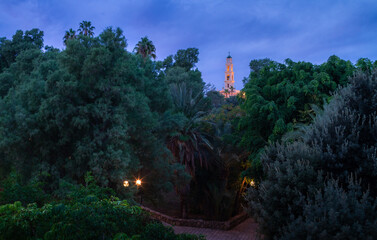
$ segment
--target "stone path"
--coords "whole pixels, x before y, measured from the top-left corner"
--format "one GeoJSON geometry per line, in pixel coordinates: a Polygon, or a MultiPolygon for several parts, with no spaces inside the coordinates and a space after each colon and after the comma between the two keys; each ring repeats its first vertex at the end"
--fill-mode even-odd
{"type": "Polygon", "coordinates": [[[249,218],[234,228],[227,231],[214,229],[202,228],[198,228],[178,226],[174,226],[173,228],[176,234],[185,233],[198,235],[201,234],[205,236],[207,240],[256,240],[256,233],[257,223],[253,219],[249,218]]]}

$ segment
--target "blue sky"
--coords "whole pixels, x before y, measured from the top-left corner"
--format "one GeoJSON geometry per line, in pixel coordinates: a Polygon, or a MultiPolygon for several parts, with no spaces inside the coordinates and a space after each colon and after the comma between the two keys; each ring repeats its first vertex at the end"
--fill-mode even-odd
{"type": "Polygon", "coordinates": [[[0,35],[9,38],[19,29],[26,30],[33,28],[39,28],[45,32],[45,44],[63,49],[62,38],[69,28],[77,29],[81,20],[89,20],[96,27],[95,34],[99,34],[105,27],[112,26],[122,28],[129,44],[127,48],[130,52],[141,37],[148,36],[156,46],[158,59],[161,60],[180,49],[195,47],[200,51],[200,61],[197,67],[202,71],[204,80],[215,85],[217,89],[221,89],[223,85],[225,66],[225,59],[229,50],[233,58],[236,84],[237,89],[242,88],[242,79],[249,74],[249,60],[267,57],[280,62],[287,58],[297,61],[309,61],[315,63],[325,62],[329,56],[335,55],[354,62],[361,57],[366,57],[372,60],[377,60],[377,0],[330,0],[326,1],[292,0],[288,1],[248,0],[157,0],[109,0],[105,1],[87,0],[46,0],[35,1],[1,0],[0,5],[0,35]]]}

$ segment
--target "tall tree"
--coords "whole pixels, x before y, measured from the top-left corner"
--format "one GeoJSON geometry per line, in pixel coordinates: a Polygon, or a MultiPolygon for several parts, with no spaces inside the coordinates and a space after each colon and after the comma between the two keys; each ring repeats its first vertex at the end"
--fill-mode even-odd
{"type": "Polygon", "coordinates": [[[149,37],[146,36],[142,38],[141,39],[136,45],[134,49],[135,52],[136,50],[136,54],[137,54],[141,55],[144,59],[152,57],[154,60],[156,57],[156,49],[152,41],[147,38],[149,37]]]}
{"type": "Polygon", "coordinates": [[[190,48],[186,49],[182,49],[178,50],[174,57],[175,62],[175,66],[178,66],[184,68],[188,71],[188,70],[192,69],[199,60],[198,55],[199,57],[199,50],[196,48],[190,48]]]}
{"type": "MultiPolygon", "coordinates": [[[[204,120],[204,117],[208,112],[210,105],[209,99],[204,98],[202,94],[194,94],[191,89],[186,88],[184,83],[179,85],[175,84],[171,85],[171,90],[174,108],[178,120],[176,126],[168,138],[167,143],[167,148],[171,151],[177,162],[185,166],[185,170],[194,178],[197,166],[208,169],[209,165],[204,153],[204,149],[213,149],[205,134],[201,129],[201,124],[204,120]]],[[[188,210],[187,205],[190,188],[187,183],[179,186],[176,185],[176,190],[180,197],[181,203],[181,213],[183,218],[187,218],[188,210]]]]}
{"type": "Polygon", "coordinates": [[[28,49],[19,54],[9,70],[0,74],[0,81],[12,80],[13,90],[8,92],[9,83],[0,88],[4,97],[0,99],[0,166],[10,164],[27,177],[31,175],[42,177],[51,191],[56,189],[60,178],[70,179],[70,181],[83,182],[85,173],[90,170],[100,185],[112,187],[125,192],[122,182],[126,179],[132,179],[144,165],[143,174],[147,175],[143,187],[144,194],[155,193],[170,186],[171,168],[166,157],[171,155],[166,147],[165,138],[160,136],[158,119],[161,113],[166,111],[171,105],[166,94],[168,90],[162,87],[151,88],[164,79],[159,79],[154,69],[147,63],[140,72],[139,67],[143,61],[125,50],[126,42],[121,30],[109,28],[95,38],[84,37],[79,41],[71,41],[63,52],[28,49]]]}
{"type": "Polygon", "coordinates": [[[94,32],[92,31],[96,28],[93,26],[92,25],[90,21],[84,21],[80,23],[79,28],[78,30],[79,34],[86,36],[92,37],[94,36],[94,32]]]}
{"type": "Polygon", "coordinates": [[[63,38],[64,42],[65,45],[67,41],[71,39],[75,39],[76,37],[76,31],[75,31],[71,28],[67,31],[66,32],[63,38]]]}
{"type": "Polygon", "coordinates": [[[251,70],[248,82],[243,89],[246,95],[246,99],[242,107],[245,111],[245,116],[241,118],[238,128],[241,139],[240,145],[250,152],[250,159],[252,168],[249,169],[254,177],[260,177],[260,167],[259,154],[268,143],[278,141],[288,132],[293,130],[297,125],[309,123],[312,119],[312,104],[322,106],[330,97],[330,93],[336,89],[338,85],[345,85],[349,76],[353,73],[354,67],[350,61],[342,60],[336,56],[331,56],[328,61],[321,65],[314,65],[308,62],[297,62],[287,59],[284,64],[271,61],[267,59],[258,61],[253,60],[249,66],[253,68],[255,64],[260,65],[262,69],[256,68],[251,70]]]}
{"type": "MultiPolygon", "coordinates": [[[[43,46],[43,37],[44,33],[38,29],[34,29],[23,32],[22,30],[16,31],[11,40],[4,38],[0,38],[0,73],[6,68],[10,67],[11,64],[15,62],[17,57],[23,52],[28,51],[32,51],[36,50],[39,51],[43,46]]],[[[28,58],[29,62],[33,60],[32,58],[28,58]]]]}

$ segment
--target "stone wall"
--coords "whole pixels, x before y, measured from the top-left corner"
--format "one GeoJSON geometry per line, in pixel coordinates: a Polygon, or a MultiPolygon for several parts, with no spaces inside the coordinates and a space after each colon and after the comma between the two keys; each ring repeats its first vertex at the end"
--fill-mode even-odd
{"type": "Polygon", "coordinates": [[[227,221],[212,221],[197,219],[186,219],[176,218],[166,215],[143,206],[141,206],[142,208],[150,213],[152,218],[159,220],[174,226],[184,226],[202,228],[209,228],[214,229],[229,230],[236,226],[242,222],[247,218],[247,213],[243,212],[233,217],[227,221]]]}

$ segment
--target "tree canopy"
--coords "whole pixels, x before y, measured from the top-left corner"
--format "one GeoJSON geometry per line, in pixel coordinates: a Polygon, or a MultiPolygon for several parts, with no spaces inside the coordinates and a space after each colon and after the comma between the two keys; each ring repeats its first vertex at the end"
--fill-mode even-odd
{"type": "Polygon", "coordinates": [[[28,177],[37,176],[48,182],[51,189],[56,189],[59,179],[66,178],[82,183],[86,172],[91,171],[101,186],[110,186],[115,189],[121,189],[123,180],[136,178],[143,166],[147,166],[143,173],[148,176],[146,180],[145,191],[155,192],[156,189],[169,188],[170,166],[166,158],[170,158],[163,138],[159,134],[159,115],[170,107],[168,87],[158,75],[150,62],[145,63],[124,49],[127,45],[121,29],[106,28],[97,38],[81,35],[66,42],[66,49],[61,52],[52,48],[42,52],[40,36],[44,35],[38,30],[27,31],[25,35],[18,31],[12,41],[4,40],[0,51],[10,54],[4,56],[4,66],[10,65],[0,73],[2,97],[0,101],[1,120],[0,127],[0,147],[2,166],[10,165],[28,177]],[[161,181],[148,181],[148,177],[157,179],[161,181]],[[138,66],[145,65],[142,69],[138,66]]]}
{"type": "Polygon", "coordinates": [[[154,59],[156,58],[156,49],[152,41],[147,38],[149,37],[143,37],[136,45],[134,49],[135,52],[136,50],[136,53],[141,55],[144,58],[150,57],[154,59]]]}
{"type": "Polygon", "coordinates": [[[245,111],[245,115],[241,119],[238,126],[238,133],[241,138],[240,145],[249,151],[252,168],[254,177],[261,177],[258,168],[259,164],[258,155],[268,143],[279,141],[283,135],[299,126],[310,122],[314,114],[313,105],[321,106],[330,99],[330,93],[334,91],[338,86],[343,86],[347,84],[348,78],[352,75],[355,68],[350,61],[343,60],[335,56],[331,56],[328,61],[320,65],[315,65],[308,62],[294,62],[288,58],[284,64],[275,62],[268,59],[254,60],[250,62],[251,72],[243,91],[245,92],[245,100],[241,107],[245,111]]]}

